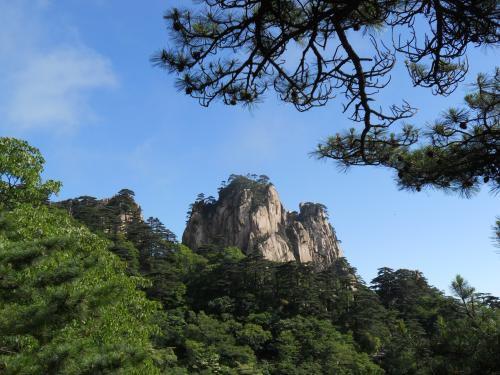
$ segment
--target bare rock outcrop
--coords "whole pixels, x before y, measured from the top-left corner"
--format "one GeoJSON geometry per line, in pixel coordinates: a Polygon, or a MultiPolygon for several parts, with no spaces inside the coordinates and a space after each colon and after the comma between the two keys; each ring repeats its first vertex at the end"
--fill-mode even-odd
{"type": "Polygon", "coordinates": [[[228,185],[220,189],[218,199],[201,197],[193,204],[187,225],[183,235],[182,242],[194,250],[209,244],[215,244],[223,246],[235,246],[241,249],[247,254],[261,254],[265,259],[281,262],[293,261],[312,262],[321,267],[326,267],[343,255],[333,227],[329,223],[325,207],[321,204],[307,203],[300,204],[300,212],[286,212],[275,188],[263,175],[260,179],[240,176],[232,176],[228,185]]]}

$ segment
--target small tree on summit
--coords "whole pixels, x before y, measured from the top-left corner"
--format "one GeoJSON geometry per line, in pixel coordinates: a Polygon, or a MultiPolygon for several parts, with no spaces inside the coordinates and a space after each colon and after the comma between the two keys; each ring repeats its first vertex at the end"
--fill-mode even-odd
{"type": "Polygon", "coordinates": [[[129,189],[124,188],[126,189],[122,189],[116,194],[119,196],[124,196],[130,198],[134,197],[135,196],[135,192],[129,189]]]}

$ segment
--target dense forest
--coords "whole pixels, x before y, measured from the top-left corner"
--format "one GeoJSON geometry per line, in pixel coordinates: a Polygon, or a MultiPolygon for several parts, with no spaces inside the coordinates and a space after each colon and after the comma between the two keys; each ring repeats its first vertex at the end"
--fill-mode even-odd
{"type": "MultiPolygon", "coordinates": [[[[246,256],[239,248],[208,245],[194,252],[178,241],[173,233],[156,217],[145,220],[131,190],[123,189],[110,199],[100,200],[87,196],[60,202],[49,201],[49,197],[59,189],[60,183],[40,179],[44,161],[38,150],[25,142],[11,138],[0,138],[0,373],[15,374],[384,374],[498,374],[500,370],[500,299],[487,294],[479,293],[460,276],[451,282],[451,297],[431,286],[418,270],[382,268],[368,285],[343,257],[327,269],[318,270],[308,264],[270,262],[256,254],[246,256]]],[[[232,188],[230,184],[221,188],[221,193],[232,188]]]]}

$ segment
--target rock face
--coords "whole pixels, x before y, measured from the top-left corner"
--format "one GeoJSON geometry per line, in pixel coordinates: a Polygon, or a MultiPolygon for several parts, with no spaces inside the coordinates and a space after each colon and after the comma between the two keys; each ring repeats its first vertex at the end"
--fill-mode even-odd
{"type": "Polygon", "coordinates": [[[265,259],[282,262],[291,261],[312,262],[322,268],[331,264],[343,254],[334,230],[328,221],[325,207],[321,204],[305,203],[300,205],[300,212],[286,212],[273,185],[266,180],[255,180],[235,175],[229,185],[219,191],[219,200],[199,198],[193,205],[182,240],[184,244],[195,250],[207,244],[215,244],[225,246],[236,246],[248,254],[260,253],[265,259]]]}

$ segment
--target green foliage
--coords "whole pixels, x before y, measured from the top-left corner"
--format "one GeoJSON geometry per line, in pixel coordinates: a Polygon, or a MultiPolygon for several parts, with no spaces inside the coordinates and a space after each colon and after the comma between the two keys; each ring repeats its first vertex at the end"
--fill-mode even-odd
{"type": "Polygon", "coordinates": [[[39,204],[45,202],[49,196],[58,192],[60,188],[61,183],[51,180],[43,182],[40,175],[43,170],[44,160],[38,149],[29,145],[26,141],[19,140],[14,138],[0,137],[0,207],[5,206],[10,207],[16,204],[21,203],[39,204]]]}
{"type": "Polygon", "coordinates": [[[396,180],[400,188],[419,191],[426,187],[461,193],[467,197],[476,193],[481,185],[489,185],[493,191],[499,190],[500,182],[496,152],[500,139],[499,107],[500,69],[497,68],[493,76],[479,75],[473,87],[473,91],[465,97],[465,108],[452,108],[446,111],[429,128],[420,130],[410,126],[404,126],[399,134],[395,134],[386,129],[378,130],[368,134],[364,144],[362,153],[356,152],[360,146],[360,133],[353,129],[348,134],[332,136],[324,143],[319,145],[316,153],[319,158],[333,158],[346,167],[354,165],[381,165],[395,170],[397,174],[396,180]]]}
{"type": "Polygon", "coordinates": [[[497,374],[500,368],[500,360],[498,357],[498,350],[500,339],[500,312],[498,308],[494,309],[490,309],[479,304],[476,307],[476,316],[473,318],[463,315],[458,319],[453,320],[441,318],[438,322],[439,331],[433,343],[435,347],[434,367],[444,373],[483,374],[497,374]]]}
{"type": "Polygon", "coordinates": [[[233,174],[228,178],[227,182],[223,182],[221,187],[219,190],[219,200],[224,200],[224,197],[232,195],[233,193],[247,189],[252,192],[252,208],[257,208],[264,200],[268,190],[268,188],[271,184],[269,178],[264,175],[247,174],[246,176],[233,174]]]}
{"type": "Polygon", "coordinates": [[[149,338],[157,329],[151,320],[157,308],[156,304],[147,300],[137,288],[146,283],[145,279],[126,277],[122,263],[109,251],[107,242],[72,221],[66,214],[43,206],[35,208],[30,205],[20,205],[15,209],[1,214],[0,231],[0,366],[6,374],[38,374],[61,373],[69,374],[126,372],[132,374],[159,373],[153,361],[154,351],[149,338]]]}
{"type": "Polygon", "coordinates": [[[150,268],[149,260],[158,259],[168,254],[177,241],[175,235],[163,225],[159,219],[151,217],[144,221],[142,217],[141,209],[134,200],[134,192],[128,189],[123,189],[110,199],[98,200],[93,197],[86,196],[55,203],[54,205],[65,209],[76,219],[84,224],[94,232],[112,241],[111,250],[127,263],[127,272],[133,276],[146,271],[150,268]]]}
{"type": "MultiPolygon", "coordinates": [[[[245,257],[239,249],[208,246],[195,253],[183,245],[175,244],[166,251],[152,253],[139,271],[150,281],[124,275],[125,267],[106,249],[136,256],[144,237],[135,234],[129,241],[126,231],[111,237],[116,242],[111,246],[102,238],[75,224],[64,214],[45,207],[36,208],[24,206],[5,214],[0,226],[2,235],[0,264],[6,277],[2,277],[0,327],[5,334],[1,337],[2,363],[12,374],[21,369],[30,373],[58,372],[77,373],[77,365],[85,364],[90,371],[123,371],[134,373],[162,371],[173,374],[307,374],[315,373],[364,374],[386,373],[390,374],[465,373],[493,373],[500,368],[495,354],[500,333],[498,301],[494,297],[477,293],[459,276],[452,285],[459,299],[448,298],[430,285],[418,271],[382,269],[372,283],[373,291],[358,281],[355,271],[343,258],[327,270],[319,271],[306,264],[275,263],[256,257],[245,257]],[[137,287],[143,288],[151,299],[161,302],[165,313],[158,314],[153,303],[146,301],[137,287]]],[[[127,262],[129,275],[131,262],[127,262]]]]}
{"type": "Polygon", "coordinates": [[[208,261],[199,255],[194,253],[190,249],[183,245],[177,245],[174,249],[161,257],[151,257],[148,261],[148,270],[145,274],[152,283],[147,289],[147,293],[150,298],[161,302],[166,309],[184,308],[186,304],[185,296],[187,289],[186,284],[190,275],[197,273],[208,261]]]}
{"type": "Polygon", "coordinates": [[[298,316],[294,318],[280,321],[276,327],[276,337],[273,345],[278,355],[278,360],[274,367],[273,373],[280,374],[311,374],[315,373],[334,374],[383,374],[382,370],[372,362],[367,354],[357,352],[354,342],[349,336],[343,335],[336,330],[330,322],[310,317],[298,316]]]}
{"type": "MultiPolygon", "coordinates": [[[[497,374],[500,370],[498,351],[500,336],[500,299],[477,291],[459,275],[452,283],[453,298],[430,286],[420,272],[402,269],[381,268],[369,289],[345,259],[339,259],[327,269],[318,270],[310,264],[269,262],[258,256],[246,256],[237,248],[208,245],[195,252],[176,242],[175,236],[157,218],[143,220],[132,191],[124,189],[108,200],[83,197],[50,205],[41,204],[46,191],[34,171],[41,171],[41,158],[27,174],[15,168],[26,164],[22,157],[38,152],[21,142],[29,153],[19,158],[4,158],[12,168],[6,170],[24,176],[32,192],[26,195],[13,190],[3,195],[4,203],[0,210],[0,373],[11,374],[234,374],[301,374],[497,374]],[[89,229],[79,224],[62,210],[54,206],[62,207],[89,229]]],[[[258,194],[267,190],[270,181],[264,176],[233,176],[220,194],[229,194],[234,184],[242,184],[258,194]]],[[[200,197],[198,204],[213,205],[213,199],[200,197]]],[[[322,209],[309,205],[305,209],[322,209]]]]}
{"type": "Polygon", "coordinates": [[[493,76],[479,75],[474,86],[474,91],[465,97],[466,108],[453,108],[444,113],[424,134],[426,141],[425,145],[412,149],[396,149],[391,153],[395,156],[399,156],[400,161],[393,157],[388,163],[390,167],[395,168],[398,172],[398,182],[401,187],[409,189],[420,189],[426,186],[458,192],[468,196],[476,192],[481,184],[487,184],[494,190],[498,190],[500,183],[496,158],[496,151],[500,138],[499,109],[500,69],[497,69],[493,76]]]}
{"type": "Polygon", "coordinates": [[[242,365],[252,368],[257,372],[255,355],[249,346],[243,344],[239,344],[232,333],[241,329],[241,325],[233,320],[222,321],[210,317],[201,311],[198,315],[190,314],[184,332],[185,338],[186,355],[187,366],[194,372],[198,371],[203,374],[204,370],[209,370],[215,373],[238,374],[238,368],[242,365]]]}
{"type": "Polygon", "coordinates": [[[385,346],[381,364],[389,374],[407,373],[412,374],[444,373],[479,374],[492,374],[499,371],[500,363],[497,358],[498,342],[500,335],[500,310],[494,305],[488,303],[489,298],[477,293],[462,277],[458,276],[452,283],[452,289],[459,300],[444,296],[441,292],[429,286],[421,274],[417,271],[401,270],[394,271],[388,268],[379,269],[379,276],[373,280],[373,287],[385,305],[396,314],[396,319],[389,325],[390,333],[390,341],[385,346]]]}
{"type": "Polygon", "coordinates": [[[211,264],[230,263],[236,263],[241,260],[242,260],[246,257],[239,248],[235,247],[231,247],[221,248],[217,246],[213,245],[205,246],[197,250],[197,254],[201,255],[208,260],[211,264]]]}
{"type": "MultiPolygon", "coordinates": [[[[257,256],[246,256],[238,249],[208,245],[194,252],[182,245],[167,241],[165,235],[157,237],[153,233],[168,233],[154,220],[143,221],[136,219],[137,206],[126,204],[128,197],[113,197],[113,207],[124,207],[113,214],[125,214],[132,219],[124,224],[121,220],[114,235],[113,220],[108,220],[110,229],[97,231],[115,242],[110,249],[127,262],[129,273],[131,268],[130,258],[139,261],[139,272],[152,282],[145,289],[149,298],[161,302],[165,312],[157,321],[161,329],[152,339],[155,346],[164,350],[163,359],[155,361],[172,373],[225,374],[247,374],[374,373],[403,374],[453,373],[463,369],[465,374],[494,373],[499,367],[494,354],[498,337],[498,299],[469,289],[465,281],[456,280],[457,290],[467,291],[459,301],[448,297],[428,284],[424,276],[418,271],[383,268],[372,282],[372,289],[365,286],[345,259],[340,259],[328,269],[320,271],[306,264],[270,262],[257,256]]],[[[267,187],[255,179],[235,176],[224,189],[231,189],[232,183],[242,183],[253,190],[267,187]]],[[[199,201],[208,206],[213,204],[211,199],[200,196],[199,201]]],[[[87,212],[82,205],[77,212],[87,212]]],[[[92,200],[87,200],[91,207],[95,206],[92,200]]],[[[82,216],[87,220],[95,215],[82,216]]]]}
{"type": "Polygon", "coordinates": [[[258,351],[263,349],[267,343],[271,340],[272,336],[271,332],[264,330],[260,325],[252,323],[245,323],[243,327],[236,332],[236,336],[239,343],[251,347],[254,351],[258,351]]]}

